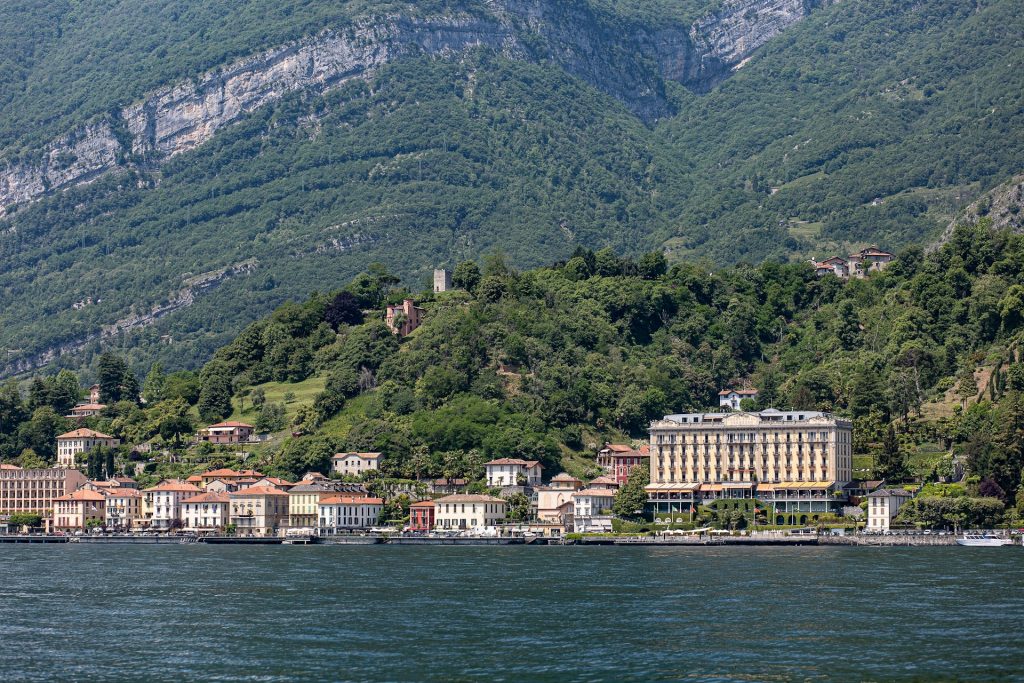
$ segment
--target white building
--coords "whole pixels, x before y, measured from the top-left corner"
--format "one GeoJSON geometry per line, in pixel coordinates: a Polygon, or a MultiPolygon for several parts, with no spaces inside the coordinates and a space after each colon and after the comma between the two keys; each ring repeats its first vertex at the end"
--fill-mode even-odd
{"type": "Polygon", "coordinates": [[[435,530],[474,530],[479,531],[502,524],[506,517],[508,503],[503,499],[485,495],[467,494],[457,494],[435,499],[435,530]]]}
{"type": "Polygon", "coordinates": [[[322,498],[318,503],[319,535],[333,535],[341,531],[349,531],[367,529],[378,525],[384,499],[371,497],[334,495],[322,498]]]}
{"type": "Polygon", "coordinates": [[[178,526],[182,520],[181,513],[181,503],[185,499],[203,492],[199,488],[189,483],[177,481],[168,481],[143,490],[144,501],[144,509],[150,513],[149,523],[152,528],[162,530],[169,530],[178,526]]]}
{"type": "Polygon", "coordinates": [[[573,521],[575,532],[602,532],[611,531],[611,510],[616,493],[615,489],[591,487],[571,494],[574,508],[573,521]]]}
{"type": "Polygon", "coordinates": [[[336,453],[332,459],[332,467],[333,471],[343,475],[353,475],[357,476],[367,471],[379,469],[379,463],[382,453],[336,453]]]}
{"type": "Polygon", "coordinates": [[[756,400],[758,393],[757,389],[743,389],[739,390],[727,389],[719,392],[719,402],[720,407],[727,407],[733,410],[740,410],[742,400],[747,399],[756,400]]]}
{"type": "Polygon", "coordinates": [[[914,496],[904,489],[889,489],[885,488],[867,495],[868,504],[867,531],[882,532],[889,530],[891,521],[897,514],[900,508],[914,496]]]}
{"type": "Polygon", "coordinates": [[[82,428],[56,436],[58,466],[70,469],[75,467],[75,461],[77,456],[98,446],[113,447],[119,445],[120,441],[116,438],[91,429],[82,428]]]}
{"type": "Polygon", "coordinates": [[[513,458],[501,458],[485,463],[485,468],[488,487],[538,486],[541,484],[543,467],[539,461],[529,461],[513,458]]]}
{"type": "Polygon", "coordinates": [[[182,521],[184,530],[202,533],[209,533],[222,532],[229,523],[229,514],[230,500],[228,494],[223,492],[208,492],[185,499],[182,503],[182,521]]]}

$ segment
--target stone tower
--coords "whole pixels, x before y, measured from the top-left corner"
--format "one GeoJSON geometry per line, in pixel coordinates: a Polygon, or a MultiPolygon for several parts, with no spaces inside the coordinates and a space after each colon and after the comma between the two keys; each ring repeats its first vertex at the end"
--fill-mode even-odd
{"type": "Polygon", "coordinates": [[[451,280],[451,272],[445,269],[435,269],[433,272],[433,289],[434,293],[445,292],[452,288],[451,280]]]}

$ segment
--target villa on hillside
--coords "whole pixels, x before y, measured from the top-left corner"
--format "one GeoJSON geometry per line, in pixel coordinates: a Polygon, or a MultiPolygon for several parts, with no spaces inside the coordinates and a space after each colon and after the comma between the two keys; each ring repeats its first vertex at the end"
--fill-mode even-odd
{"type": "Polygon", "coordinates": [[[819,262],[812,260],[812,264],[818,277],[822,277],[830,274],[842,279],[847,279],[851,277],[864,277],[867,273],[880,271],[884,269],[896,256],[875,246],[871,246],[851,254],[846,258],[839,256],[833,256],[819,262]]]}
{"type": "Polygon", "coordinates": [[[228,444],[245,443],[251,441],[255,430],[254,426],[246,423],[235,421],[224,421],[210,426],[199,431],[197,436],[199,441],[203,441],[215,444],[228,444]]]}
{"type": "Polygon", "coordinates": [[[404,337],[419,327],[422,323],[424,309],[416,306],[412,299],[404,299],[401,305],[390,305],[386,307],[385,323],[392,333],[404,337]]]}
{"type": "Polygon", "coordinates": [[[377,452],[351,452],[347,453],[337,453],[332,458],[332,471],[342,475],[352,475],[357,476],[365,472],[379,469],[379,463],[383,453],[377,452]]]}
{"type": "Polygon", "coordinates": [[[90,429],[81,428],[56,436],[58,466],[68,468],[74,468],[77,455],[90,451],[98,446],[113,448],[120,444],[120,440],[112,436],[90,429]]]}
{"type": "Polygon", "coordinates": [[[729,408],[732,410],[740,410],[742,400],[747,399],[756,400],[758,393],[758,389],[742,389],[738,390],[732,389],[726,389],[719,392],[719,406],[729,408]]]}
{"type": "Polygon", "coordinates": [[[649,446],[645,444],[637,450],[628,445],[607,443],[604,448],[598,452],[597,461],[598,466],[602,468],[621,485],[626,483],[631,472],[638,467],[648,467],[649,459],[649,446]]]}

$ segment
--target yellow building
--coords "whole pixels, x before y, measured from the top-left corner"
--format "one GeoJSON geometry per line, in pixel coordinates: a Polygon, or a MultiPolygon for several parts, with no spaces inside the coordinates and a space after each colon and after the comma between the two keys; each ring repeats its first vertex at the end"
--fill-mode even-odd
{"type": "Polygon", "coordinates": [[[106,494],[106,523],[108,528],[127,531],[136,527],[140,524],[142,517],[141,505],[143,494],[137,489],[122,487],[108,488],[106,494]]]}
{"type": "Polygon", "coordinates": [[[106,496],[98,491],[86,489],[80,489],[74,492],[55,498],[53,505],[53,520],[55,529],[63,531],[84,531],[94,524],[103,525],[106,521],[105,510],[106,496]]]}
{"type": "Polygon", "coordinates": [[[281,490],[269,487],[252,487],[229,493],[230,507],[229,515],[230,523],[235,525],[237,536],[269,536],[276,535],[278,531],[286,526],[288,517],[288,494],[281,490]]]}
{"type": "Polygon", "coordinates": [[[702,413],[671,415],[650,424],[651,478],[647,491],[656,513],[686,512],[693,506],[717,499],[756,498],[772,504],[778,512],[826,512],[840,502],[841,487],[852,478],[852,422],[813,411],[781,411],[770,409],[757,413],[702,413]]]}
{"type": "Polygon", "coordinates": [[[334,496],[344,493],[355,496],[366,496],[366,489],[362,485],[329,480],[325,478],[307,479],[299,482],[288,490],[288,527],[293,528],[301,528],[314,529],[319,526],[319,505],[322,499],[328,496],[334,496]]]}

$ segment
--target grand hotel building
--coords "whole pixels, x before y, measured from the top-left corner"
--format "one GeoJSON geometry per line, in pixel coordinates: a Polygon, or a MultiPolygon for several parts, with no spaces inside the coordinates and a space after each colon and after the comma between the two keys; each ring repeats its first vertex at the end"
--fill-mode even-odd
{"type": "Polygon", "coordinates": [[[837,493],[852,477],[852,423],[824,413],[809,411],[784,412],[771,409],[756,413],[700,413],[669,415],[650,424],[651,481],[646,491],[656,513],[689,512],[690,506],[724,498],[756,498],[772,505],[779,512],[824,512],[834,509],[841,501],[837,493]]]}

